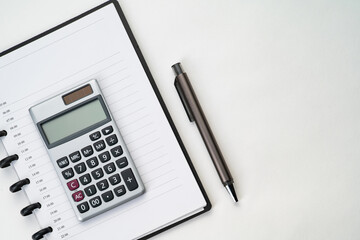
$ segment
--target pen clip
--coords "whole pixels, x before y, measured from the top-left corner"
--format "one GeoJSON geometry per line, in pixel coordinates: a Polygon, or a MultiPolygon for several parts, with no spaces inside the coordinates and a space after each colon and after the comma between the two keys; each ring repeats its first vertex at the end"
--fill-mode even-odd
{"type": "Polygon", "coordinates": [[[190,122],[194,122],[195,120],[191,110],[189,106],[189,104],[183,92],[181,87],[180,86],[178,81],[177,82],[176,80],[174,84],[176,89],[178,93],[182,103],[184,107],[188,117],[190,121],[190,122]]]}

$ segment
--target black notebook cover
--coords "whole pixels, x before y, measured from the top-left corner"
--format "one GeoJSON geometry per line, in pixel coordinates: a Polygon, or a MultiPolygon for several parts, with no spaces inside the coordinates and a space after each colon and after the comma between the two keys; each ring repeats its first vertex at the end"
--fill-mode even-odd
{"type": "Polygon", "coordinates": [[[175,226],[191,219],[197,216],[210,210],[211,208],[211,204],[194,167],[178,133],[169,113],[152,76],[144,58],[127,22],[125,17],[118,2],[114,0],[110,0],[86,12],[63,23],[36,36],[32,38],[6,50],[0,53],[0,57],[1,57],[22,47],[64,27],[110,4],[114,5],[134,48],[150,83],[157,97],[162,109],[165,114],[174,134],[183,153],[194,176],[206,202],[206,205],[203,210],[197,213],[179,221],[169,225],[152,233],[141,238],[142,239],[147,239],[154,236],[175,226]]]}

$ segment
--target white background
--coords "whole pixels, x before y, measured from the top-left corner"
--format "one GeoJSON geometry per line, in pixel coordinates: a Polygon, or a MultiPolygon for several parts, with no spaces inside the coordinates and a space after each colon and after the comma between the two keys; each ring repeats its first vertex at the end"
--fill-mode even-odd
{"type": "MultiPolygon", "coordinates": [[[[120,3],[168,108],[213,205],[212,211],[153,238],[158,240],[209,239],[327,239],[360,239],[360,17],[360,1],[229,1],[122,0],[120,3]],[[170,66],[179,60],[188,74],[233,175],[240,200],[238,204],[233,203],[220,182],[195,125],[190,124],[173,85],[174,77],[170,66]]],[[[40,0],[18,1],[0,0],[0,52],[87,10],[101,3],[101,0],[54,1],[40,0]]],[[[22,217],[18,211],[29,202],[23,193],[10,194],[8,187],[18,179],[14,172],[8,169],[0,171],[0,239],[29,239],[32,233],[39,229],[34,216],[22,217]]]]}

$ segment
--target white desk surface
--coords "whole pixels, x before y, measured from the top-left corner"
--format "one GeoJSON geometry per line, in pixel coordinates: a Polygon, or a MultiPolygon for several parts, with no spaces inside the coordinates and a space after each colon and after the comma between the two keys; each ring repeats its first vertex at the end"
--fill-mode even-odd
{"type": "MultiPolygon", "coordinates": [[[[171,114],[213,205],[212,211],[153,238],[158,240],[209,239],[277,240],[298,239],[360,239],[360,233],[360,6],[360,1],[236,1],[205,1],[121,0],[120,3],[171,114]],[[170,66],[180,60],[188,74],[234,177],[240,201],[235,206],[221,184],[196,127],[190,124],[173,85],[174,76],[170,66]]],[[[0,51],[4,50],[99,4],[101,0],[21,1],[0,0],[0,51]]],[[[7,188],[18,179],[11,170],[0,170],[0,239],[29,239],[32,233],[39,230],[34,216],[20,217],[19,210],[29,202],[22,193],[11,194],[7,188]]]]}

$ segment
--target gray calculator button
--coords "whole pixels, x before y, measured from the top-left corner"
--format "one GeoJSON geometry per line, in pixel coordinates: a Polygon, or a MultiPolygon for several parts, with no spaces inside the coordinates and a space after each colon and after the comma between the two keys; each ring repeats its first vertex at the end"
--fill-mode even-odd
{"type": "Polygon", "coordinates": [[[115,185],[121,182],[121,179],[119,174],[116,174],[108,178],[111,185],[115,185]]]}
{"type": "Polygon", "coordinates": [[[77,207],[80,213],[84,213],[88,211],[89,209],[89,204],[86,202],[82,202],[84,203],[79,204],[77,207]]]}
{"type": "Polygon", "coordinates": [[[75,152],[69,155],[70,160],[74,163],[80,160],[81,158],[80,152],[78,151],[75,152]]]}
{"type": "Polygon", "coordinates": [[[86,162],[89,168],[93,168],[97,166],[98,166],[99,163],[97,157],[93,157],[89,159],[86,161],[86,162]]]}
{"type": "Polygon", "coordinates": [[[114,144],[118,143],[118,140],[116,135],[114,134],[110,136],[105,139],[108,145],[111,146],[116,145],[114,144]]]}
{"type": "Polygon", "coordinates": [[[112,173],[116,170],[115,165],[114,163],[110,163],[106,165],[105,164],[104,169],[107,174],[111,174],[112,173]]]}
{"type": "Polygon", "coordinates": [[[127,166],[128,164],[127,158],[125,157],[123,157],[121,158],[117,160],[116,159],[116,163],[119,168],[123,168],[127,166]]]}
{"type": "Polygon", "coordinates": [[[80,177],[79,178],[80,182],[84,185],[86,185],[90,183],[91,181],[90,173],[89,175],[88,173],[80,177]]]}
{"type": "Polygon", "coordinates": [[[100,168],[98,169],[97,169],[91,172],[92,175],[94,179],[97,179],[95,180],[99,179],[104,176],[103,170],[100,168]]]}
{"type": "Polygon", "coordinates": [[[78,174],[80,174],[86,171],[86,167],[84,162],[82,162],[74,166],[75,172],[78,174]]]}
{"type": "Polygon", "coordinates": [[[68,168],[70,169],[67,169],[63,171],[62,170],[62,174],[65,179],[69,179],[73,177],[74,176],[74,172],[72,168],[68,168]]]}
{"type": "Polygon", "coordinates": [[[132,170],[130,168],[121,172],[121,175],[127,187],[130,191],[132,191],[138,188],[138,184],[136,180],[134,175],[133,174],[132,170]]]}
{"type": "Polygon", "coordinates": [[[109,152],[107,151],[105,152],[98,155],[98,156],[101,162],[104,162],[102,163],[109,161],[111,157],[110,156],[109,152]]]}
{"type": "Polygon", "coordinates": [[[96,197],[89,200],[90,204],[93,208],[95,208],[101,205],[102,203],[102,202],[99,196],[96,197]]]}
{"type": "Polygon", "coordinates": [[[63,157],[58,160],[57,161],[58,166],[61,168],[63,168],[69,165],[69,161],[67,157],[63,157]]]}
{"type": "Polygon", "coordinates": [[[114,195],[113,195],[112,191],[108,191],[106,192],[101,195],[103,200],[106,202],[108,202],[114,199],[114,195]]]}
{"type": "Polygon", "coordinates": [[[108,181],[105,179],[101,181],[97,183],[96,182],[97,188],[101,191],[102,191],[108,188],[109,186],[108,181]]]}
{"type": "Polygon", "coordinates": [[[126,192],[125,186],[123,185],[120,186],[115,188],[114,189],[115,195],[119,197],[125,194],[126,192]]]}
{"type": "Polygon", "coordinates": [[[96,151],[100,151],[104,149],[105,149],[106,146],[104,141],[102,140],[99,141],[93,144],[94,147],[96,151]]]}
{"type": "Polygon", "coordinates": [[[121,156],[123,153],[122,147],[120,146],[121,145],[117,146],[113,148],[110,150],[113,157],[116,157],[114,158],[121,156]]]}
{"type": "Polygon", "coordinates": [[[101,135],[99,131],[95,132],[91,134],[89,135],[91,136],[89,136],[92,141],[96,141],[97,140],[101,137],[101,135]]]}
{"type": "Polygon", "coordinates": [[[102,133],[105,135],[107,135],[113,132],[113,127],[111,126],[109,126],[107,127],[103,129],[102,128],[102,133]]]}
{"type": "Polygon", "coordinates": [[[87,196],[91,196],[95,194],[96,194],[97,190],[96,191],[95,185],[91,185],[91,186],[85,188],[84,190],[87,196]]]}
{"type": "Polygon", "coordinates": [[[93,153],[93,149],[91,145],[90,145],[82,149],[81,150],[81,151],[84,156],[84,157],[88,157],[92,155],[93,153]]]}

